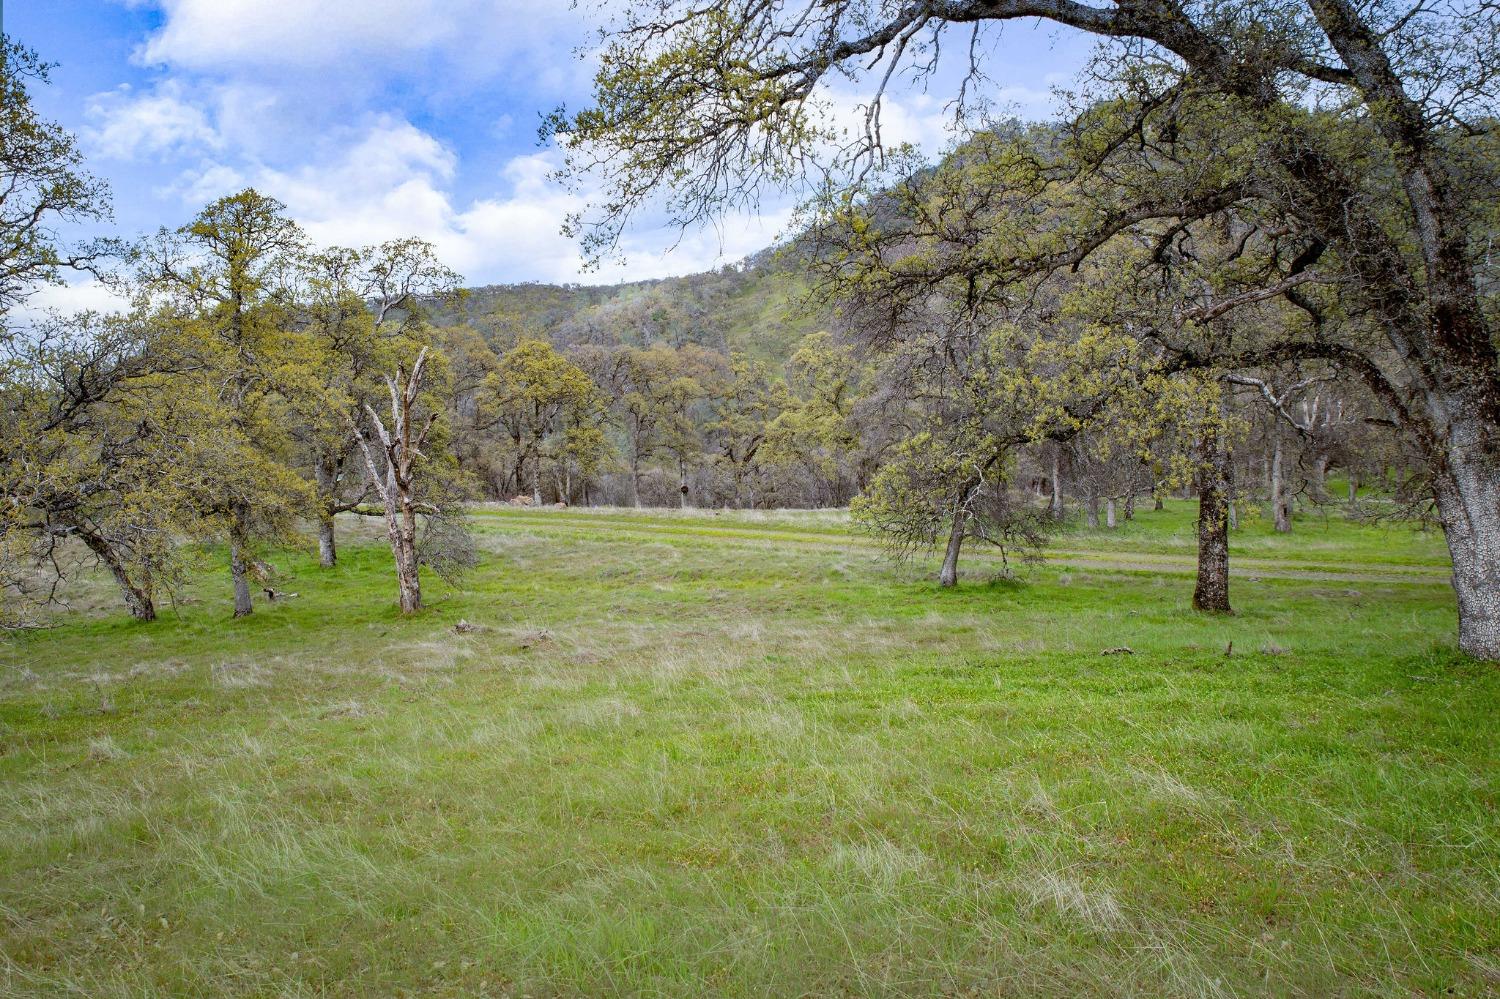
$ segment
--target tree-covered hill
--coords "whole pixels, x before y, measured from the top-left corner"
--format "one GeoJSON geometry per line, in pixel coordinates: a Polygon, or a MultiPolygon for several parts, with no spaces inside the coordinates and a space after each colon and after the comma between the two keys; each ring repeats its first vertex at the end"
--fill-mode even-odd
{"type": "Polygon", "coordinates": [[[433,317],[438,326],[467,325],[479,332],[492,347],[506,349],[524,337],[542,337],[561,347],[582,344],[647,346],[695,344],[726,353],[737,353],[778,365],[791,355],[798,338],[828,326],[832,315],[828,304],[810,297],[809,284],[795,253],[765,250],[737,264],[681,277],[600,286],[529,283],[485,286],[470,289],[457,309],[439,310],[433,317]]]}

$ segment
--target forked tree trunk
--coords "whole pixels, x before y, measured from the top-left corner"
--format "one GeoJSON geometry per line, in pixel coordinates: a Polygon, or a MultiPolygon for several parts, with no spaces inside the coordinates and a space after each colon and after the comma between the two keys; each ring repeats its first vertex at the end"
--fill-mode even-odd
{"type": "Polygon", "coordinates": [[[246,559],[246,553],[248,546],[248,532],[244,523],[244,517],[241,511],[236,511],[232,518],[229,534],[230,552],[230,566],[234,596],[234,608],[233,615],[236,619],[254,613],[248,577],[248,565],[246,559]]]}
{"type": "Polygon", "coordinates": [[[1201,445],[1199,480],[1198,556],[1197,581],[1191,604],[1195,610],[1213,613],[1232,613],[1229,598],[1228,532],[1228,501],[1231,471],[1228,453],[1218,427],[1210,427],[1204,434],[1201,445]]]}
{"type": "Polygon", "coordinates": [[[129,572],[108,541],[89,530],[75,524],[75,529],[88,548],[110,572],[121,590],[130,613],[137,620],[148,622],[156,619],[156,612],[149,575],[142,583],[132,579],[129,572]]]}

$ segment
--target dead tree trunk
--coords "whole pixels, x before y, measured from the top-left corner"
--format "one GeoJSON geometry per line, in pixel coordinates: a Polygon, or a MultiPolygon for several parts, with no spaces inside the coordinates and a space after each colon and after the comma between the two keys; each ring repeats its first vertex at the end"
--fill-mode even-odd
{"type": "Polygon", "coordinates": [[[390,395],[391,425],[389,430],[371,405],[366,404],[365,409],[375,441],[356,424],[352,429],[365,461],[372,485],[382,501],[398,582],[400,610],[405,615],[421,609],[420,561],[417,549],[417,526],[418,504],[415,498],[415,466],[438,415],[434,409],[420,428],[413,427],[424,377],[427,352],[425,346],[419,353],[409,374],[399,365],[395,376],[386,379],[390,395]]]}
{"type": "Polygon", "coordinates": [[[1197,581],[1192,600],[1194,610],[1214,613],[1232,613],[1229,597],[1228,528],[1228,499],[1231,473],[1228,451],[1222,437],[1222,427],[1211,426],[1204,432],[1201,444],[1199,473],[1198,564],[1197,581]]]}

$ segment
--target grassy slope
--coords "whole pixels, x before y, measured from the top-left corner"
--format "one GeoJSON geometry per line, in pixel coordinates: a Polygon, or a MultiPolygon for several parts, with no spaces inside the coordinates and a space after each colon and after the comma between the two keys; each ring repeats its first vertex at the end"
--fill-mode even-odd
{"type": "MultiPolygon", "coordinates": [[[[0,892],[0,990],[17,994],[515,994],[954,995],[1483,994],[1500,986],[1498,672],[1454,655],[1452,592],[1372,566],[1439,566],[1441,543],[1406,531],[1306,522],[1290,540],[1249,525],[1237,541],[1293,578],[1237,580],[1235,618],[1204,619],[1187,610],[1188,582],[1180,573],[1046,566],[1023,585],[979,582],[941,593],[915,569],[891,568],[829,514],[758,516],[496,511],[476,519],[489,557],[463,594],[433,588],[433,608],[412,622],[394,616],[387,554],[351,544],[339,569],[323,574],[301,555],[278,558],[300,597],[231,623],[219,573],[195,586],[196,602],[151,627],[87,614],[0,648],[0,892]],[[1367,578],[1356,585],[1316,576],[1329,562],[1367,578]]],[[[1078,531],[1060,544],[1073,551],[1181,554],[1190,512],[1174,506],[1111,536],[1078,531]]]]}

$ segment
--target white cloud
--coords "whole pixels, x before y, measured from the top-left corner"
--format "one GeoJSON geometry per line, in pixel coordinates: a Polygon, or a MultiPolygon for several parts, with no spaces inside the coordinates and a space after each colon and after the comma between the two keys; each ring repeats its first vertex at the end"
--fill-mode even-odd
{"type": "Polygon", "coordinates": [[[127,300],[93,277],[86,277],[71,283],[58,285],[49,284],[40,286],[30,295],[22,306],[14,310],[11,316],[23,325],[41,321],[51,314],[70,315],[85,311],[105,313],[121,311],[129,304],[127,300]]]}
{"type": "Polygon", "coordinates": [[[740,258],[766,246],[786,224],[791,214],[785,207],[757,216],[746,215],[724,221],[718,228],[687,233],[681,238],[664,228],[634,233],[624,248],[628,264],[585,274],[577,244],[559,232],[567,215],[582,208],[586,197],[550,183],[547,175],[556,165],[555,154],[546,151],[513,157],[499,176],[502,193],[459,205],[450,190],[458,163],[453,151],[406,120],[384,115],[371,118],[357,132],[327,146],[335,153],[286,171],[261,165],[245,170],[211,162],[187,173],[170,189],[188,210],[248,185],[282,201],[318,245],[365,245],[414,234],[434,243],[442,259],[473,283],[526,280],[608,282],[695,272],[740,258]]]}
{"type": "Polygon", "coordinates": [[[502,70],[509,59],[532,56],[536,67],[546,67],[556,60],[544,50],[567,49],[580,40],[568,32],[579,27],[579,19],[568,3],[519,0],[138,0],[163,12],[163,25],[140,46],[135,57],[145,64],[174,66],[213,73],[260,67],[354,69],[408,65],[414,55],[440,50],[469,72],[485,75],[502,70]]]}
{"type": "Polygon", "coordinates": [[[186,99],[182,85],[169,79],[150,92],[138,94],[128,84],[90,98],[85,113],[91,124],[84,132],[85,138],[95,152],[104,157],[125,160],[187,148],[221,146],[220,138],[204,111],[186,99]]]}

